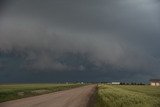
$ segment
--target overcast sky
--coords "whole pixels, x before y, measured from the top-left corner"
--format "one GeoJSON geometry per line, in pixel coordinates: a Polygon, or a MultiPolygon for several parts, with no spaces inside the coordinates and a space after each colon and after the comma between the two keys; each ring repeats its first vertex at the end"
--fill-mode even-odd
{"type": "Polygon", "coordinates": [[[77,81],[140,81],[145,82],[152,78],[160,78],[160,52],[159,48],[160,44],[160,0],[3,0],[0,4],[0,78],[0,82],[42,82],[77,81]]]}

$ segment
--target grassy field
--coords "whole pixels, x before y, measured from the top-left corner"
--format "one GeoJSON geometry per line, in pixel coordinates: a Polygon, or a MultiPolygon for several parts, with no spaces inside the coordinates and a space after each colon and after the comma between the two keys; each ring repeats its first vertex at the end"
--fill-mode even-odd
{"type": "Polygon", "coordinates": [[[26,97],[38,95],[54,92],[58,91],[72,88],[77,87],[82,85],[80,84],[10,84],[6,85],[0,85],[0,102],[4,102],[5,101],[17,99],[26,97]]]}
{"type": "Polygon", "coordinates": [[[123,86],[117,85],[99,85],[96,97],[97,100],[96,101],[95,107],[160,107],[160,87],[144,86],[129,86],[121,85],[123,86]]]}

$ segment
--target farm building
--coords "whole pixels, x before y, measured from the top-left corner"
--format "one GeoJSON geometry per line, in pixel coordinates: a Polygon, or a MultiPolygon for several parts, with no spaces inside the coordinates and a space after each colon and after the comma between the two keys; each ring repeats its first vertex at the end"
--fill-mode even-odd
{"type": "Polygon", "coordinates": [[[150,85],[153,86],[160,86],[160,79],[151,79],[150,81],[150,85]]]}
{"type": "Polygon", "coordinates": [[[113,82],[110,84],[115,85],[120,85],[120,82],[113,82]]]}

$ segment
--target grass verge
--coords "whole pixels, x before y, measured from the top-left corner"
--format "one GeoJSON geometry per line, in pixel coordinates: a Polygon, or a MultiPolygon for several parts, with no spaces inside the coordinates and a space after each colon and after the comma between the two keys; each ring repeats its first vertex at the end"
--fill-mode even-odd
{"type": "Polygon", "coordinates": [[[9,85],[0,85],[0,102],[4,102],[6,101],[18,99],[27,97],[34,96],[38,95],[45,94],[58,91],[64,90],[76,87],[82,86],[82,84],[11,84],[9,85]]]}

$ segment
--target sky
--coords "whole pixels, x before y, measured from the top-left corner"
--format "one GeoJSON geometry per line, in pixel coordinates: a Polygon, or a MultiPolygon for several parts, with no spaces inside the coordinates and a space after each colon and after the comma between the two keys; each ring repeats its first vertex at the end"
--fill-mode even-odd
{"type": "Polygon", "coordinates": [[[0,3],[0,83],[19,82],[77,82],[81,81],[88,82],[108,82],[112,81],[133,82],[148,82],[149,79],[154,78],[160,78],[160,52],[159,48],[160,44],[160,0],[33,0],[1,0],[0,3]]]}

